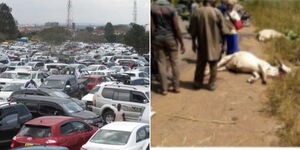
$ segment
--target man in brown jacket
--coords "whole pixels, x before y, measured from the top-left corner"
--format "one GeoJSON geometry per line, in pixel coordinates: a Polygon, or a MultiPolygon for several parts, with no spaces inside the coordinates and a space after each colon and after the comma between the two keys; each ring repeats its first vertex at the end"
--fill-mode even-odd
{"type": "Polygon", "coordinates": [[[225,28],[225,22],[223,16],[221,12],[215,8],[215,0],[204,0],[203,3],[204,6],[198,9],[193,15],[190,22],[190,32],[192,37],[192,41],[193,51],[197,53],[197,65],[194,80],[195,88],[198,89],[202,88],[203,86],[204,75],[206,64],[209,63],[210,69],[210,77],[208,87],[209,90],[215,90],[215,84],[217,73],[217,64],[221,57],[224,40],[223,38],[225,33],[227,32],[225,28]]]}
{"type": "Polygon", "coordinates": [[[168,90],[167,67],[167,61],[170,61],[172,72],[172,82],[174,89],[175,94],[180,92],[180,78],[178,54],[178,42],[180,45],[180,49],[183,54],[185,50],[178,23],[177,19],[176,10],[167,0],[156,0],[151,7],[151,37],[152,47],[156,54],[157,58],[153,55],[152,58],[157,59],[159,72],[160,76],[162,89],[161,94],[166,95],[168,90]]]}

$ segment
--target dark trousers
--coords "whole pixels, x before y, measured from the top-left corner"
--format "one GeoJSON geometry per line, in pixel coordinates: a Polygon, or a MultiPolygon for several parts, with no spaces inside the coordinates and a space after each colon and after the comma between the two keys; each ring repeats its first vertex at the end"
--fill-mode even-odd
{"type": "Polygon", "coordinates": [[[206,59],[199,59],[198,57],[196,68],[194,79],[195,86],[200,87],[203,85],[203,81],[205,76],[205,69],[208,62],[210,69],[210,74],[209,85],[211,86],[215,84],[217,75],[217,67],[218,61],[209,61],[206,59]]]}
{"type": "Polygon", "coordinates": [[[175,41],[171,40],[170,41],[156,42],[154,42],[152,43],[155,51],[156,51],[157,57],[158,68],[161,81],[161,86],[163,91],[167,91],[168,89],[168,80],[167,75],[168,61],[170,62],[170,66],[172,70],[172,77],[171,79],[174,89],[177,90],[179,89],[180,75],[179,69],[178,54],[177,44],[175,41]]]}

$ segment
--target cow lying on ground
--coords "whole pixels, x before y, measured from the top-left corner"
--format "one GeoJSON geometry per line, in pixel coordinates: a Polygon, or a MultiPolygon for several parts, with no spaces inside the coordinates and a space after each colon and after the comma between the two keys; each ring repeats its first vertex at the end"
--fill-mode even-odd
{"type": "Polygon", "coordinates": [[[243,51],[242,51],[223,57],[218,64],[218,71],[225,70],[225,69],[230,70],[237,72],[247,73],[251,73],[253,76],[246,81],[249,83],[253,83],[261,77],[263,85],[267,83],[266,78],[267,80],[267,76],[275,77],[280,75],[281,74],[287,73],[291,72],[291,69],[279,61],[279,66],[272,66],[267,62],[264,60],[257,58],[256,56],[249,52],[243,51]]]}
{"type": "Polygon", "coordinates": [[[258,40],[262,42],[267,41],[265,40],[269,40],[273,38],[277,38],[284,37],[284,34],[281,33],[272,29],[265,29],[258,32],[258,40]]]}

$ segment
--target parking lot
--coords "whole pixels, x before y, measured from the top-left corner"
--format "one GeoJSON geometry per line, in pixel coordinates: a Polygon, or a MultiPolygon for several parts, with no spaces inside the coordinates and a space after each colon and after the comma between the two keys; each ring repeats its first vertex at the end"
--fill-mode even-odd
{"type": "MultiPolygon", "coordinates": [[[[0,141],[1,147],[11,148],[44,145],[60,146],[52,149],[88,150],[97,149],[123,149],[130,148],[138,150],[149,149],[149,119],[150,109],[149,86],[149,54],[138,54],[134,48],[123,44],[113,43],[99,43],[89,44],[81,42],[65,42],[58,46],[51,46],[46,43],[45,42],[12,42],[0,45],[0,112],[1,116],[0,121],[0,141]],[[120,112],[124,112],[122,116],[124,121],[114,121],[120,112]],[[117,106],[121,106],[119,111],[117,106]]],[[[40,147],[36,149],[42,149],[47,147],[40,147]]]]}

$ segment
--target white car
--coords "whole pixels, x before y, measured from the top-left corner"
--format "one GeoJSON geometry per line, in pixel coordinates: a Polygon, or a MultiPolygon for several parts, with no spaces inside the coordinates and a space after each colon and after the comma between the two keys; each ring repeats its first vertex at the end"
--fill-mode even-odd
{"type": "Polygon", "coordinates": [[[129,75],[131,80],[133,80],[141,78],[149,78],[149,74],[148,74],[145,72],[137,70],[130,70],[132,71],[127,71],[123,74],[125,74],[129,75]]]}
{"type": "Polygon", "coordinates": [[[114,122],[104,126],[100,129],[91,137],[87,143],[82,146],[81,150],[149,150],[150,145],[149,132],[149,124],[130,122],[114,122]]]}
{"type": "Polygon", "coordinates": [[[9,83],[1,89],[0,94],[0,100],[5,101],[7,101],[7,98],[9,98],[11,94],[15,91],[20,90],[22,87],[23,89],[26,83],[26,80],[25,82],[15,81],[15,82],[13,81],[9,83]]]}
{"type": "Polygon", "coordinates": [[[105,70],[109,69],[104,65],[91,65],[84,69],[85,70],[89,72],[90,73],[93,71],[98,71],[105,70]]]}
{"type": "Polygon", "coordinates": [[[83,103],[84,101],[86,105],[93,105],[93,100],[94,94],[98,92],[101,86],[103,86],[108,84],[112,84],[115,82],[104,82],[102,83],[97,85],[87,94],[83,97],[82,97],[81,101],[82,99],[83,103]]]}
{"type": "Polygon", "coordinates": [[[90,75],[98,75],[109,76],[114,73],[110,70],[102,70],[100,71],[92,71],[91,70],[90,75]]]}

